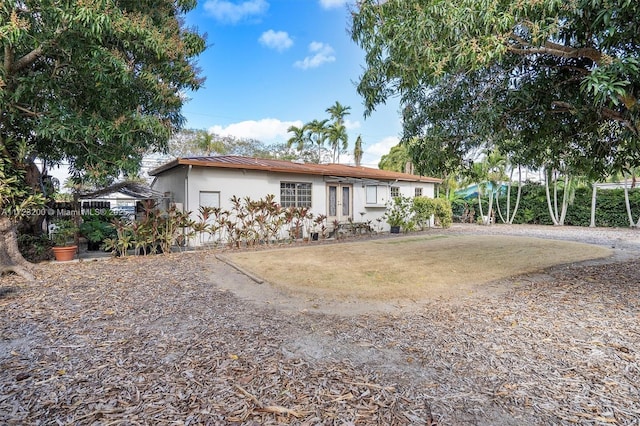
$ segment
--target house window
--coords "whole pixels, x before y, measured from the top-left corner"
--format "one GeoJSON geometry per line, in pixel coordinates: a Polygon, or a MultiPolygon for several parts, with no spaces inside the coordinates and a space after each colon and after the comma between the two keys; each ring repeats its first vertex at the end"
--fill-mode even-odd
{"type": "Polygon", "coordinates": [[[399,197],[400,195],[400,191],[399,187],[391,187],[391,198],[399,197]]]}
{"type": "Polygon", "coordinates": [[[220,191],[200,191],[199,196],[199,205],[203,207],[209,207],[220,208],[220,191]]]}
{"type": "Polygon", "coordinates": [[[415,188],[415,197],[421,197],[423,194],[423,188],[415,188]]]}
{"type": "Polygon", "coordinates": [[[280,187],[280,202],[282,207],[311,207],[311,183],[287,182],[281,182],[280,187]]]}
{"type": "Polygon", "coordinates": [[[370,186],[366,186],[366,204],[377,204],[377,186],[369,185],[370,186]]]}

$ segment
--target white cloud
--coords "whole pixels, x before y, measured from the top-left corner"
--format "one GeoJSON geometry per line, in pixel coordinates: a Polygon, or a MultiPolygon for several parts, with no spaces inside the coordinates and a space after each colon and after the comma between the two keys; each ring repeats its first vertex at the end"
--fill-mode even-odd
{"type": "Polygon", "coordinates": [[[345,119],[344,121],[344,125],[347,130],[352,130],[357,129],[361,127],[361,123],[358,121],[352,121],[348,119],[345,119]]]}
{"type": "Polygon", "coordinates": [[[287,128],[293,125],[299,127],[303,125],[303,122],[299,120],[295,121],[282,121],[272,118],[257,120],[249,120],[231,124],[227,126],[222,126],[218,125],[208,128],[209,132],[223,136],[234,136],[240,138],[246,138],[259,140],[266,143],[279,142],[283,142],[291,136],[287,132],[287,128]]]}
{"type": "Polygon", "coordinates": [[[265,0],[251,0],[241,1],[238,3],[228,0],[207,0],[204,5],[205,12],[207,12],[217,20],[222,22],[234,24],[246,18],[253,16],[260,15],[265,12],[269,7],[269,3],[265,0]]]}
{"type": "Polygon", "coordinates": [[[305,70],[311,68],[316,68],[326,63],[334,62],[337,59],[334,55],[334,49],[330,45],[315,41],[309,44],[309,52],[312,54],[299,61],[294,62],[294,66],[305,70]]]}
{"type": "Polygon", "coordinates": [[[346,4],[348,0],[320,0],[320,4],[322,8],[327,9],[337,8],[342,6],[346,4]]]}
{"type": "Polygon", "coordinates": [[[389,136],[374,144],[365,147],[364,151],[362,164],[372,167],[378,167],[378,164],[382,156],[388,154],[391,148],[399,143],[400,139],[396,136],[389,136]]]}
{"type": "Polygon", "coordinates": [[[293,45],[293,41],[290,37],[288,33],[283,31],[275,31],[270,29],[262,34],[259,39],[260,43],[269,48],[274,49],[281,52],[289,48],[293,45]]]}

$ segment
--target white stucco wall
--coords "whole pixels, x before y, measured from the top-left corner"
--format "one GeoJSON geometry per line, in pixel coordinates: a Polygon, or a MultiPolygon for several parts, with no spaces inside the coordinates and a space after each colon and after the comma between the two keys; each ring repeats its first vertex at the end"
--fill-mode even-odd
{"type": "MultiPolygon", "coordinates": [[[[241,198],[248,197],[253,200],[259,200],[270,194],[275,195],[276,202],[280,203],[280,182],[303,182],[312,184],[312,201],[311,212],[316,216],[320,214],[328,215],[327,185],[334,183],[325,182],[322,176],[277,173],[249,170],[180,166],[162,173],[153,184],[153,189],[164,192],[170,192],[174,202],[182,203],[184,210],[191,211],[192,219],[197,220],[201,191],[220,192],[220,207],[230,211],[232,207],[230,200],[234,195],[241,198]],[[188,185],[188,192],[184,191],[188,185]]],[[[366,194],[366,186],[359,181],[346,179],[341,183],[352,185],[352,217],[355,222],[363,222],[370,221],[375,231],[389,231],[389,226],[383,219],[386,204],[391,198],[391,186],[398,187],[401,196],[414,197],[416,187],[422,188],[422,195],[433,198],[435,187],[433,183],[410,182],[381,182],[377,184],[377,203],[367,203],[366,194]]]]}
{"type": "Polygon", "coordinates": [[[170,193],[171,202],[185,204],[185,177],[189,166],[181,166],[170,170],[160,176],[156,177],[152,183],[152,189],[165,193],[170,193]]]}

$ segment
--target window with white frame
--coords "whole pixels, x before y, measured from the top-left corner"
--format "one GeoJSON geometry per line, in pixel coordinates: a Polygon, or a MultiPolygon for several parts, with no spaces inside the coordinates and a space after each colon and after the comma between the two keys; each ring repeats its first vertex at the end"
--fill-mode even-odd
{"type": "Polygon", "coordinates": [[[416,188],[415,189],[415,197],[419,197],[423,195],[423,188],[419,187],[418,187],[416,188]]]}
{"type": "Polygon", "coordinates": [[[400,189],[401,188],[392,186],[390,190],[391,199],[392,198],[399,197],[400,195],[400,189]]]}
{"type": "Polygon", "coordinates": [[[366,204],[376,204],[378,203],[377,192],[377,186],[373,185],[370,185],[366,186],[366,204]]]}
{"type": "Polygon", "coordinates": [[[209,207],[220,208],[220,191],[200,191],[199,196],[199,206],[204,207],[209,207]]]}
{"type": "Polygon", "coordinates": [[[311,207],[311,190],[312,186],[311,183],[291,182],[280,182],[280,203],[282,207],[311,207]]]}

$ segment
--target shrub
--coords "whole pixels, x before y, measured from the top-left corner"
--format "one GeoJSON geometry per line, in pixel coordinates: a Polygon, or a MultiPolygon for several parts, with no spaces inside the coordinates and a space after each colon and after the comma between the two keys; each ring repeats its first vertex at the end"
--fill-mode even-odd
{"type": "Polygon", "coordinates": [[[447,200],[442,198],[437,198],[432,200],[434,207],[434,214],[436,219],[436,223],[439,223],[442,228],[448,228],[451,226],[453,219],[453,215],[451,203],[447,200]]]}
{"type": "Polygon", "coordinates": [[[384,217],[388,224],[393,227],[397,226],[406,227],[412,211],[412,202],[410,198],[401,196],[394,197],[392,202],[388,203],[384,217]]]}
{"type": "Polygon", "coordinates": [[[45,234],[37,236],[30,234],[22,234],[18,236],[18,247],[20,252],[27,261],[35,263],[52,259],[52,251],[53,243],[45,234]]]}
{"type": "Polygon", "coordinates": [[[434,215],[436,223],[445,228],[447,228],[451,226],[453,219],[453,215],[451,203],[447,200],[441,198],[433,199],[425,197],[414,197],[411,209],[414,218],[412,218],[416,225],[422,228],[430,223],[430,218],[434,215]]]}

